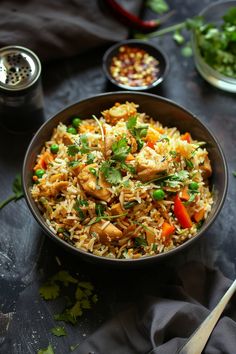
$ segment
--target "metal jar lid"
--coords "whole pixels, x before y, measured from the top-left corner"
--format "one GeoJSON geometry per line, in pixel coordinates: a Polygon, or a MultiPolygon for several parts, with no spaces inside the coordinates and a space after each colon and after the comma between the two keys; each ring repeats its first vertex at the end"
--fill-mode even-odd
{"type": "Polygon", "coordinates": [[[32,86],[38,79],[41,73],[41,64],[37,56],[30,50],[26,48],[19,46],[8,46],[0,49],[0,89],[8,91],[20,91],[28,88],[32,86]]]}

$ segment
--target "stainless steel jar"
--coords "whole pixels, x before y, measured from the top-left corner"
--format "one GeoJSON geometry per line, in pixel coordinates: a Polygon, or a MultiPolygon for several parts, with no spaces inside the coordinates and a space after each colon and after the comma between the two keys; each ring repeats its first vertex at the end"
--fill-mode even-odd
{"type": "Polygon", "coordinates": [[[44,119],[43,102],[43,97],[40,74],[41,76],[41,64],[39,58],[29,49],[19,46],[8,46],[0,49],[0,123],[10,131],[21,132],[35,131],[42,123],[44,119]]]}

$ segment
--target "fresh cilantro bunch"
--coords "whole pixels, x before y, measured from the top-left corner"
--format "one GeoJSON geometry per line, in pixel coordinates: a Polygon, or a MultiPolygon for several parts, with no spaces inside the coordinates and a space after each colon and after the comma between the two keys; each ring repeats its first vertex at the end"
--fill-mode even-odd
{"type": "Polygon", "coordinates": [[[213,68],[220,73],[224,75],[232,78],[236,78],[236,7],[232,7],[223,17],[223,22],[221,26],[211,23],[205,23],[203,24],[195,30],[198,48],[203,59],[213,68]]]}
{"type": "Polygon", "coordinates": [[[124,170],[128,171],[133,174],[135,173],[135,170],[133,166],[128,165],[125,161],[127,157],[130,152],[130,148],[125,137],[122,137],[121,139],[112,144],[112,154],[110,159],[102,163],[101,168],[100,166],[100,171],[103,175],[105,177],[106,181],[113,185],[115,185],[119,184],[122,180],[122,170],[124,170]]]}

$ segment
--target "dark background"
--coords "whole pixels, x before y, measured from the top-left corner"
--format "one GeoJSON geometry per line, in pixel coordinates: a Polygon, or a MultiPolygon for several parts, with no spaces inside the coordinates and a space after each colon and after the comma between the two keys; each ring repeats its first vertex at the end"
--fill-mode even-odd
{"type": "MultiPolygon", "coordinates": [[[[189,249],[185,249],[183,253],[168,259],[163,263],[141,270],[122,271],[102,268],[84,262],[61,249],[57,244],[45,237],[29,211],[24,199],[9,205],[0,212],[0,311],[4,314],[12,312],[12,319],[4,342],[0,347],[0,353],[19,354],[36,353],[38,349],[47,347],[49,342],[53,344],[56,354],[69,353],[69,346],[80,342],[84,339],[106,320],[123,308],[141,298],[143,294],[155,294],[159,283],[171,281],[169,269],[180,267],[193,260],[218,269],[231,279],[236,278],[236,249],[235,218],[236,180],[232,173],[236,168],[235,143],[236,139],[235,124],[236,116],[235,95],[216,89],[203,80],[195,69],[193,58],[182,57],[180,49],[169,35],[151,40],[160,46],[168,55],[170,62],[170,70],[164,82],[153,91],[157,94],[172,99],[194,113],[208,126],[218,139],[225,154],[229,170],[229,189],[223,209],[214,224],[205,235],[189,249]],[[45,279],[59,269],[56,257],[60,260],[63,269],[79,273],[82,279],[90,280],[95,286],[100,301],[95,307],[84,315],[76,326],[65,325],[69,336],[56,339],[49,330],[56,325],[52,316],[60,307],[59,302],[44,302],[39,295],[39,287],[45,279]]],[[[108,45],[73,58],[44,63],[42,78],[45,101],[45,114],[47,119],[66,106],[79,100],[100,93],[114,90],[107,82],[102,71],[102,56],[108,45]]],[[[21,169],[25,151],[32,135],[12,134],[1,128],[0,133],[0,201],[11,193],[11,184],[15,176],[21,169]]],[[[167,24],[179,22],[187,17],[195,15],[208,4],[212,2],[207,0],[201,1],[192,0],[180,1],[169,0],[170,7],[176,10],[176,15],[169,20],[167,24]]]]}

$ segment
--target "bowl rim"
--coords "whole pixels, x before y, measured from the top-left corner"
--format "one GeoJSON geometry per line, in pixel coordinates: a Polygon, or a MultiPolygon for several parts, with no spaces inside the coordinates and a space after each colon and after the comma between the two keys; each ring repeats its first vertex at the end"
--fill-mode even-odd
{"type": "Polygon", "coordinates": [[[103,70],[106,76],[110,82],[116,86],[125,90],[136,91],[148,90],[153,88],[160,84],[164,79],[169,71],[169,60],[166,53],[158,46],[155,44],[149,42],[136,39],[128,39],[126,40],[120,41],[114,44],[107,49],[103,56],[102,63],[103,70]],[[164,69],[161,74],[156,80],[149,85],[143,86],[130,86],[122,84],[116,81],[112,76],[109,71],[108,66],[108,58],[112,53],[114,51],[120,47],[121,46],[126,44],[135,44],[145,46],[146,48],[150,48],[159,52],[160,56],[162,56],[164,64],[164,69]]]}
{"type": "Polygon", "coordinates": [[[189,246],[198,240],[208,228],[212,225],[223,206],[226,197],[228,186],[228,169],[224,153],[216,137],[206,125],[193,113],[170,99],[150,93],[143,92],[121,91],[114,92],[103,93],[88,97],[68,105],[50,118],[42,124],[33,137],[26,151],[22,168],[22,183],[24,195],[28,206],[33,216],[46,234],[53,240],[73,253],[85,258],[89,261],[116,265],[128,264],[132,265],[149,264],[160,261],[172,255],[172,256],[189,246]],[[225,178],[222,196],[217,208],[215,210],[211,220],[201,227],[200,231],[193,237],[177,247],[166,252],[151,256],[146,256],[135,259],[121,259],[98,256],[75,247],[60,238],[50,230],[45,221],[38,216],[35,210],[39,210],[36,204],[33,200],[31,201],[29,189],[27,188],[26,181],[27,172],[26,169],[27,161],[30,155],[35,140],[41,133],[49,123],[59,115],[68,110],[68,109],[81,103],[85,103],[100,97],[116,95],[123,95],[130,94],[140,96],[147,96],[154,99],[159,99],[174,106],[188,114],[202,126],[211,136],[221,156],[223,164],[223,170],[225,178]]]}
{"type": "MultiPolygon", "coordinates": [[[[199,48],[197,44],[197,40],[195,32],[196,31],[192,31],[191,40],[192,44],[195,63],[198,70],[203,77],[211,84],[216,87],[225,91],[228,91],[234,93],[236,92],[236,79],[223,75],[208,64],[201,55],[200,52],[199,48]],[[214,81],[219,80],[223,82],[228,86],[230,87],[226,88],[224,88],[224,84],[220,85],[216,82],[214,81]],[[211,78],[209,79],[206,73],[202,72],[202,67],[204,67],[207,71],[209,74],[211,78]]],[[[204,17],[205,14],[211,10],[211,9],[221,5],[226,5],[230,3],[234,3],[236,7],[236,0],[232,0],[224,1],[221,0],[214,3],[211,3],[200,11],[198,15],[204,17]]]]}

